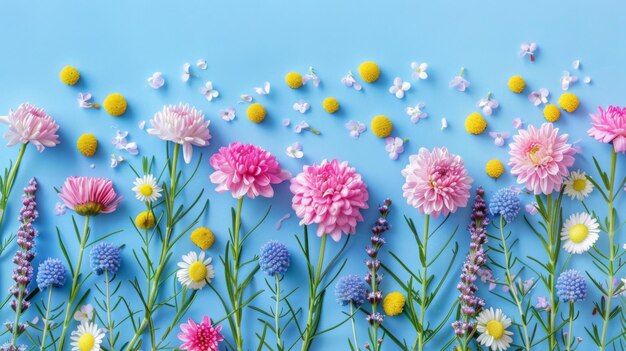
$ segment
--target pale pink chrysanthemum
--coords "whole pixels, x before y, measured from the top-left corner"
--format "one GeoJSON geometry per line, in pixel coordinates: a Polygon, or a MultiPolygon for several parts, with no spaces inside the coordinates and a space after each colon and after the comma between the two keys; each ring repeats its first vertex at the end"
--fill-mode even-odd
{"type": "Polygon", "coordinates": [[[59,195],[67,207],[74,210],[77,214],[85,216],[93,216],[102,213],[110,213],[115,211],[122,198],[121,196],[118,197],[114,189],[111,180],[103,178],[71,176],[67,178],[65,182],[61,187],[59,195]]]}
{"type": "Polygon", "coordinates": [[[448,152],[447,148],[436,148],[431,151],[425,148],[421,148],[417,155],[410,155],[408,164],[400,173],[406,178],[403,187],[403,196],[407,199],[407,203],[416,208],[421,213],[437,218],[440,214],[447,215],[467,205],[473,180],[468,174],[461,157],[448,152]]]}
{"type": "Polygon", "coordinates": [[[28,103],[23,103],[15,110],[10,110],[8,116],[0,116],[0,123],[8,124],[9,130],[4,136],[8,141],[8,146],[12,146],[18,143],[26,144],[31,143],[36,146],[37,150],[41,152],[47,147],[53,147],[59,144],[59,137],[56,133],[59,128],[54,119],[47,114],[44,110],[28,103]]]}
{"type": "Polygon", "coordinates": [[[273,185],[278,184],[291,177],[290,173],[282,169],[279,163],[271,153],[257,146],[250,144],[242,144],[238,142],[234,142],[225,147],[221,147],[218,152],[211,157],[209,161],[211,166],[216,170],[210,176],[211,183],[217,184],[216,191],[219,192],[231,191],[233,198],[239,198],[246,196],[253,198],[260,196],[271,198],[274,194],[273,185]]]}
{"type": "Polygon", "coordinates": [[[297,216],[301,218],[300,225],[318,224],[317,231],[317,236],[330,235],[335,242],[340,240],[342,233],[349,234],[355,234],[357,222],[363,221],[361,209],[368,209],[368,190],[360,175],[353,167],[349,167],[347,162],[331,161],[324,160],[318,165],[304,166],[303,171],[291,180],[290,190],[295,195],[292,199],[292,207],[295,211],[297,216]]]}
{"type": "Polygon", "coordinates": [[[164,106],[162,111],[157,112],[151,121],[152,128],[147,129],[148,133],[161,139],[179,144],[183,146],[183,153],[184,159],[187,164],[191,163],[193,145],[202,147],[208,146],[211,135],[209,129],[210,120],[205,120],[203,113],[188,105],[180,103],[179,105],[174,105],[164,106]]]}
{"type": "Polygon", "coordinates": [[[550,194],[554,191],[560,189],[565,177],[569,175],[569,167],[573,165],[576,151],[568,142],[568,134],[558,134],[559,130],[550,123],[543,123],[539,129],[531,125],[526,130],[520,129],[517,135],[513,137],[514,142],[510,144],[510,158],[511,174],[517,177],[518,184],[524,184],[528,190],[532,191],[536,194],[550,194]]]}
{"type": "Polygon", "coordinates": [[[205,316],[202,322],[198,324],[191,319],[188,319],[188,324],[181,324],[180,327],[182,332],[178,334],[178,338],[184,343],[180,347],[180,349],[190,351],[217,351],[220,342],[224,340],[223,336],[220,333],[222,326],[213,326],[209,317],[205,316]]]}
{"type": "Polygon", "coordinates": [[[599,113],[595,114],[591,114],[592,120],[592,128],[588,130],[588,135],[593,137],[597,140],[604,143],[612,143],[615,151],[616,152],[626,153],[626,107],[609,106],[605,111],[602,107],[599,107],[599,113]]]}

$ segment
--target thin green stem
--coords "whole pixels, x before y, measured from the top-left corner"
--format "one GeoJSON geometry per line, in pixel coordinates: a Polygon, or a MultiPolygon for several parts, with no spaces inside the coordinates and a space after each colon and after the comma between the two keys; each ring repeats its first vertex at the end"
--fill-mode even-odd
{"type": "Polygon", "coordinates": [[[608,228],[609,252],[607,287],[606,305],[604,311],[602,332],[600,340],[600,351],[604,351],[607,345],[606,342],[608,326],[609,325],[611,310],[611,304],[614,293],[614,286],[613,281],[616,273],[614,264],[615,254],[615,242],[614,244],[615,228],[614,203],[613,204],[615,181],[617,154],[614,148],[612,148],[611,167],[609,182],[609,189],[607,189],[608,199],[608,215],[609,223],[608,228]]]}
{"type": "Polygon", "coordinates": [[[45,317],[44,321],[44,325],[42,334],[42,338],[40,347],[40,351],[44,351],[45,349],[45,344],[48,330],[50,323],[49,318],[51,301],[52,299],[52,295],[53,285],[50,285],[48,289],[49,289],[46,307],[45,317]]]}
{"type": "Polygon", "coordinates": [[[421,331],[418,331],[418,351],[424,351],[425,337],[424,325],[425,319],[425,314],[427,306],[428,280],[428,270],[427,249],[429,234],[429,229],[430,215],[425,215],[424,231],[423,246],[422,250],[423,250],[422,254],[424,258],[424,263],[422,269],[422,284],[420,300],[420,313],[418,322],[421,329],[421,331]]]}
{"type": "Polygon", "coordinates": [[[280,279],[277,272],[275,275],[275,287],[276,291],[275,298],[276,299],[275,304],[275,312],[274,310],[275,318],[275,332],[277,340],[277,350],[282,351],[283,349],[283,344],[281,338],[281,331],[279,321],[280,314],[279,310],[280,306],[280,292],[281,294],[280,279]]]}
{"type": "Polygon", "coordinates": [[[109,279],[108,270],[104,270],[105,277],[106,299],[107,319],[109,339],[109,351],[115,351],[114,344],[115,343],[114,338],[114,327],[112,318],[111,314],[110,293],[110,283],[109,279]]]}
{"type": "Polygon", "coordinates": [[[235,296],[232,296],[233,301],[231,301],[234,311],[235,325],[235,329],[233,332],[235,340],[235,344],[238,351],[243,351],[243,337],[241,328],[242,314],[242,308],[243,289],[240,289],[238,280],[240,264],[240,259],[242,248],[241,237],[240,233],[241,227],[241,221],[242,207],[244,199],[242,195],[238,200],[233,233],[233,241],[232,245],[233,255],[233,282],[235,290],[235,296]]]}
{"type": "Polygon", "coordinates": [[[573,301],[570,301],[569,308],[569,319],[568,317],[569,324],[568,335],[567,337],[566,350],[569,351],[571,350],[572,342],[573,325],[574,311],[574,305],[573,301]]]}
{"type": "Polygon", "coordinates": [[[15,320],[12,327],[12,341],[11,345],[17,348],[17,339],[19,335],[19,321],[22,313],[22,309],[24,296],[25,286],[20,284],[18,295],[16,302],[15,316],[15,320]]]}
{"type": "MultiPolygon", "coordinates": [[[[354,342],[354,346],[356,350],[360,350],[360,348],[358,342],[356,328],[354,318],[354,309],[352,300],[351,299],[349,303],[350,311],[350,315],[352,330],[353,338],[354,342]]],[[[377,338],[375,341],[377,342],[377,338]]]]}
{"type": "Polygon", "coordinates": [[[19,151],[18,156],[9,173],[8,178],[4,180],[4,188],[0,190],[2,191],[0,202],[0,229],[2,225],[11,190],[12,190],[16,176],[27,147],[28,143],[24,143],[21,147],[19,151]]]}
{"type": "MultiPolygon", "coordinates": [[[[321,277],[325,252],[326,243],[328,234],[324,234],[322,237],[318,261],[315,275],[310,283],[309,290],[309,307],[301,351],[308,351],[313,340],[315,333],[313,326],[313,319],[317,301],[317,291],[321,282],[321,277]]],[[[315,317],[319,319],[319,316],[315,317]]]]}

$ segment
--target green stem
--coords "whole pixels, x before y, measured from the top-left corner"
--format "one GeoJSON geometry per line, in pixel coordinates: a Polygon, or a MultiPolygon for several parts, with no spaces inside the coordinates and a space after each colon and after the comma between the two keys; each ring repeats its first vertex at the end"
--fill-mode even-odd
{"type": "Polygon", "coordinates": [[[574,305],[573,301],[570,301],[569,309],[569,327],[567,339],[566,350],[569,351],[571,350],[572,341],[573,325],[574,309],[574,305]]]}
{"type": "Polygon", "coordinates": [[[429,229],[430,215],[426,215],[425,218],[424,229],[423,250],[422,254],[424,258],[424,264],[422,268],[422,285],[420,301],[420,313],[418,322],[422,330],[418,332],[418,350],[423,351],[425,342],[424,335],[424,328],[425,314],[427,306],[426,300],[427,302],[428,274],[428,262],[426,258],[427,256],[427,249],[429,234],[429,229]]]}
{"type": "Polygon", "coordinates": [[[44,322],[44,326],[42,334],[42,338],[40,347],[40,351],[44,351],[45,349],[45,344],[48,330],[50,322],[49,321],[49,317],[51,301],[52,295],[53,285],[50,285],[48,289],[49,289],[46,307],[46,310],[44,322]]]}
{"type": "Polygon", "coordinates": [[[317,301],[317,291],[321,282],[321,277],[327,237],[329,235],[325,234],[322,237],[316,272],[310,285],[309,307],[303,340],[301,351],[308,351],[313,340],[316,331],[313,329],[313,319],[317,301]]]}
{"type": "Polygon", "coordinates": [[[19,335],[19,321],[21,316],[22,310],[22,304],[24,297],[24,293],[25,287],[24,285],[20,285],[18,296],[16,302],[15,321],[12,328],[12,341],[11,345],[17,348],[17,339],[19,335]]]}
{"type": "Polygon", "coordinates": [[[115,351],[114,344],[114,327],[112,318],[111,314],[110,293],[110,283],[108,274],[108,270],[104,271],[105,276],[106,298],[107,319],[109,339],[110,348],[108,349],[111,351],[115,351]]]}
{"type": "Polygon", "coordinates": [[[556,219],[554,213],[554,211],[558,213],[558,209],[554,208],[553,199],[553,194],[548,194],[546,201],[546,227],[549,253],[548,251],[549,264],[548,281],[547,287],[550,301],[550,307],[548,325],[548,334],[549,350],[556,350],[558,345],[556,335],[556,323],[557,311],[555,295],[556,273],[557,266],[556,257],[559,248],[555,246],[557,241],[554,237],[554,223],[556,219]]]}
{"type": "Polygon", "coordinates": [[[2,225],[11,190],[12,190],[14,182],[16,176],[25,152],[28,143],[24,143],[21,147],[19,151],[18,156],[15,163],[13,164],[7,179],[5,179],[4,188],[0,190],[2,191],[2,195],[0,201],[0,229],[2,225]]]}
{"type": "MultiPolygon", "coordinates": [[[[355,347],[357,351],[361,349],[360,348],[358,342],[357,335],[354,318],[354,312],[353,303],[351,299],[349,303],[350,311],[350,316],[352,328],[352,332],[354,341],[354,347],[355,347]]],[[[377,343],[377,339],[373,340],[377,343]]],[[[376,346],[373,347],[376,348],[376,346]]]]}
{"type": "Polygon", "coordinates": [[[233,255],[233,282],[235,290],[235,296],[233,296],[231,303],[234,310],[235,324],[235,330],[233,331],[236,347],[238,351],[243,351],[243,339],[241,327],[242,315],[242,308],[243,289],[240,289],[238,279],[240,264],[240,259],[242,248],[241,237],[240,233],[242,208],[244,197],[243,196],[238,199],[235,221],[235,226],[233,232],[233,241],[232,245],[233,255]]]}
{"type": "Polygon", "coordinates": [[[277,350],[282,351],[283,347],[281,339],[281,331],[279,322],[280,312],[279,314],[280,300],[280,280],[277,273],[275,275],[275,286],[276,292],[275,296],[276,300],[275,305],[275,332],[277,340],[277,350]]]}

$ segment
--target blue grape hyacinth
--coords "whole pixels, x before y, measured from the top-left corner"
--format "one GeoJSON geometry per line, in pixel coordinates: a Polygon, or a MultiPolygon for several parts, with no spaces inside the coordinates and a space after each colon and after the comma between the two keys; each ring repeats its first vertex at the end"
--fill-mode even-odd
{"type": "Polygon", "coordinates": [[[520,204],[521,202],[517,192],[510,188],[502,188],[496,192],[496,193],[491,199],[489,206],[490,213],[494,216],[501,215],[507,223],[511,223],[517,216],[520,210],[521,206],[520,204]]]}
{"type": "Polygon", "coordinates": [[[574,302],[584,300],[587,294],[587,285],[585,279],[581,273],[572,269],[573,270],[563,271],[558,278],[556,286],[557,291],[557,295],[562,302],[574,302]]]}
{"type": "Polygon", "coordinates": [[[344,306],[350,303],[357,307],[364,303],[367,297],[367,286],[362,278],[356,275],[348,275],[339,279],[335,288],[335,294],[337,301],[340,305],[344,306]]]}
{"type": "Polygon", "coordinates": [[[102,275],[106,271],[109,273],[115,274],[118,270],[120,266],[121,255],[120,254],[120,247],[110,243],[103,242],[98,244],[92,249],[90,254],[91,258],[91,267],[95,274],[102,275]]]}
{"type": "Polygon", "coordinates": [[[259,264],[262,271],[271,276],[278,274],[284,274],[290,266],[290,254],[286,246],[282,243],[278,241],[272,240],[263,245],[260,250],[259,259],[259,264]]]}
{"type": "Polygon", "coordinates": [[[49,258],[39,264],[38,271],[36,278],[37,284],[40,290],[44,290],[50,287],[61,287],[65,284],[66,276],[66,269],[61,260],[53,258],[49,258]]]}

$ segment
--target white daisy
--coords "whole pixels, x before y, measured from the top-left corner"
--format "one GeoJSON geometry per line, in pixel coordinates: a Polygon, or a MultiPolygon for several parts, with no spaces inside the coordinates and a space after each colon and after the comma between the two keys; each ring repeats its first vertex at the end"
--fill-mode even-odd
{"type": "Polygon", "coordinates": [[[593,184],[587,178],[586,173],[582,171],[574,171],[569,175],[564,182],[564,193],[572,199],[576,199],[580,201],[584,200],[593,190],[593,184]]]}
{"type": "Polygon", "coordinates": [[[480,335],[478,336],[477,340],[480,344],[491,348],[492,351],[503,351],[508,349],[512,341],[511,335],[513,335],[513,332],[506,330],[511,324],[511,320],[503,313],[501,309],[493,310],[493,308],[489,308],[488,310],[484,310],[477,316],[477,330],[480,335]]]}
{"type": "Polygon", "coordinates": [[[580,212],[582,213],[572,214],[565,222],[561,234],[561,240],[564,242],[563,247],[568,253],[580,254],[585,252],[590,249],[599,238],[599,225],[596,219],[586,212],[580,212]]]}
{"type": "Polygon", "coordinates": [[[161,193],[162,189],[159,187],[155,178],[151,173],[142,177],[136,178],[133,184],[135,185],[132,189],[135,193],[138,200],[145,202],[152,202],[156,200],[161,197],[161,193]]]}
{"type": "Polygon", "coordinates": [[[201,289],[215,277],[215,273],[212,264],[211,266],[212,258],[208,257],[205,261],[205,253],[201,252],[199,255],[192,251],[187,254],[182,256],[182,261],[178,263],[179,270],[177,272],[177,277],[180,283],[184,286],[191,289],[197,290],[201,289]]]}
{"type": "Polygon", "coordinates": [[[80,323],[77,329],[71,333],[71,341],[72,351],[99,351],[101,350],[100,346],[105,336],[105,330],[98,328],[97,324],[88,321],[84,321],[80,323]]]}

